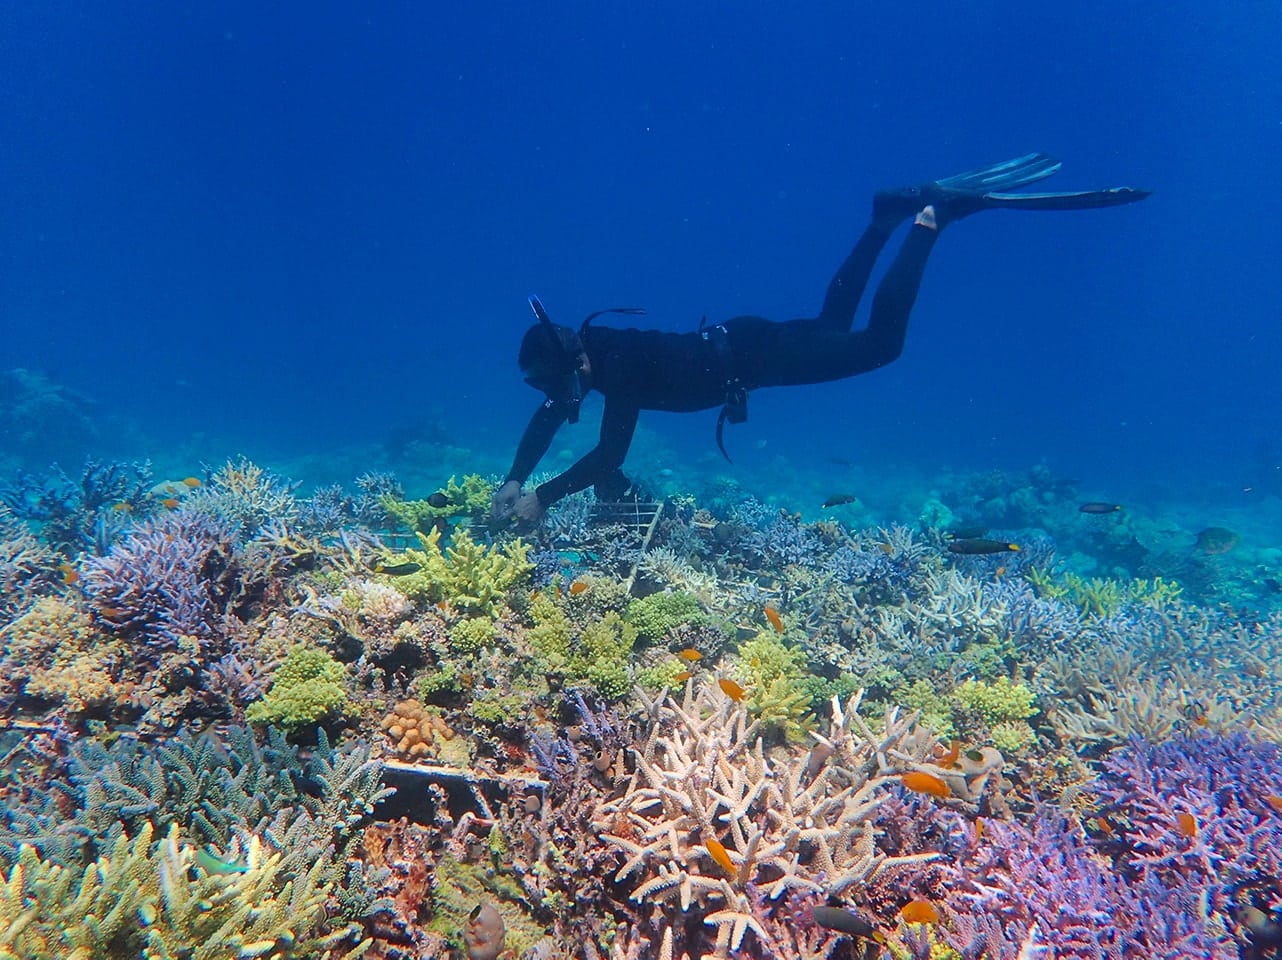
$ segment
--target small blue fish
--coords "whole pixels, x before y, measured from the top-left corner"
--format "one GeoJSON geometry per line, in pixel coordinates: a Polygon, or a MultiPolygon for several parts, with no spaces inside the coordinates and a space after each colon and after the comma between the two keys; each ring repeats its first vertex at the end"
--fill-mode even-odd
{"type": "Polygon", "coordinates": [[[205,848],[201,848],[196,855],[196,863],[207,873],[211,875],[228,875],[245,873],[249,870],[247,864],[238,861],[222,859],[216,856],[205,848]]]}

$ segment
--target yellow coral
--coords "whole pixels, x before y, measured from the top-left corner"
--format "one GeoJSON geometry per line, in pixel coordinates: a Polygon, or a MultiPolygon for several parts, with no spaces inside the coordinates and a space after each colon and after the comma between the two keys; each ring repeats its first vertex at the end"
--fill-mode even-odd
{"type": "Polygon", "coordinates": [[[120,639],[104,637],[97,632],[88,614],[65,599],[54,597],[38,599],[27,612],[1,631],[4,660],[14,668],[7,671],[9,681],[28,696],[62,702],[73,712],[80,712],[127,697],[134,684],[122,679],[128,659],[128,651],[120,639]]]}
{"type": "Polygon", "coordinates": [[[1002,677],[991,684],[971,680],[966,681],[956,690],[955,697],[968,708],[978,711],[983,717],[986,723],[991,724],[1014,720],[1025,720],[1035,712],[1033,691],[1023,684],[1012,684],[1008,678],[1002,677]]]}

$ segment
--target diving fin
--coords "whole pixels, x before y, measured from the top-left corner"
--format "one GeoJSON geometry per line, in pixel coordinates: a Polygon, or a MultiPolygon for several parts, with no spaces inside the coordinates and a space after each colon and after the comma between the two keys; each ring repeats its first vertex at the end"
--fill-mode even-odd
{"type": "Polygon", "coordinates": [[[1122,205],[1139,201],[1151,195],[1151,191],[1128,187],[1119,187],[1099,190],[1070,192],[1014,194],[1010,193],[985,193],[980,196],[981,208],[1006,208],[1036,210],[1066,210],[1087,209],[1122,205]]]}
{"type": "Polygon", "coordinates": [[[953,221],[983,209],[1073,210],[1115,206],[1139,201],[1150,195],[1150,191],[1127,187],[1088,191],[1019,194],[1006,192],[1050,177],[1061,169],[1061,162],[1044,153],[1030,153],[1015,158],[927,183],[921,186],[879,191],[874,198],[874,216],[887,214],[907,216],[927,205],[934,205],[941,223],[953,221]]]}
{"type": "Polygon", "coordinates": [[[1042,180],[1058,172],[1063,163],[1043,153],[1032,153],[975,170],[936,180],[920,189],[928,193],[933,188],[983,193],[1000,190],[1012,189],[1042,180]]]}

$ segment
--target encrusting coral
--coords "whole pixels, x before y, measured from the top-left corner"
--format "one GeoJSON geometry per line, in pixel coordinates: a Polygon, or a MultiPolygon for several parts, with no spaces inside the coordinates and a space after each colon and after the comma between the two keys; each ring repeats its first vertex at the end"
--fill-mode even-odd
{"type": "Polygon", "coordinates": [[[136,685],[134,678],[128,677],[130,660],[122,640],[101,635],[87,612],[64,598],[44,597],[37,600],[20,616],[0,630],[0,682],[12,693],[63,704],[73,713],[109,708],[119,701],[128,701],[136,685]]]}

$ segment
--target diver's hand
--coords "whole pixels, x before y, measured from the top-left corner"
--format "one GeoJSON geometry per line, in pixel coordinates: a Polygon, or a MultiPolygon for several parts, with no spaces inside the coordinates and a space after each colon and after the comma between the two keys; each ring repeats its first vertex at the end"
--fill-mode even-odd
{"type": "Polygon", "coordinates": [[[530,525],[537,524],[542,518],[545,512],[535,492],[532,491],[521,496],[516,502],[513,509],[513,514],[521,523],[530,525]]]}
{"type": "Polygon", "coordinates": [[[514,508],[521,497],[521,484],[514,480],[508,480],[495,491],[492,498],[491,517],[495,520],[505,520],[512,516],[514,508]]]}

